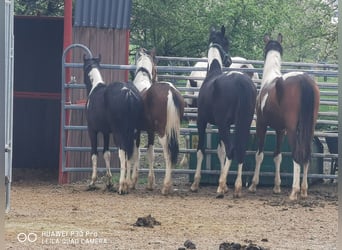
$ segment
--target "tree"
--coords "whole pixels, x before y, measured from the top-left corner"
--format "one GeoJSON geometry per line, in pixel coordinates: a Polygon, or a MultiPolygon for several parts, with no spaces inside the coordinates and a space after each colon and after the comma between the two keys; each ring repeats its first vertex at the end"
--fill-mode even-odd
{"type": "Polygon", "coordinates": [[[208,1],[190,0],[186,1],[168,0],[133,0],[131,35],[131,44],[142,46],[147,48],[156,47],[159,55],[178,56],[206,56],[208,32],[211,25],[225,25],[231,42],[230,54],[234,56],[241,56],[251,59],[263,59],[263,37],[265,33],[275,36],[280,32],[284,35],[284,60],[293,61],[335,61],[337,57],[337,27],[330,22],[336,0],[327,1],[307,0],[289,0],[285,1],[271,0],[214,0],[208,1]]]}
{"type": "Polygon", "coordinates": [[[14,3],[14,13],[17,15],[34,15],[53,16],[63,16],[64,14],[64,0],[15,0],[14,3]]]}

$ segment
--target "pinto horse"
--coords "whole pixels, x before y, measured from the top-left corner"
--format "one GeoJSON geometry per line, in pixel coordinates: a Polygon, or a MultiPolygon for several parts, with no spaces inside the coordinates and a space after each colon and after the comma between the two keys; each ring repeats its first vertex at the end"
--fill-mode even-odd
{"type": "Polygon", "coordinates": [[[88,127],[88,131],[91,143],[91,155],[93,172],[90,187],[91,188],[95,187],[95,182],[97,178],[97,135],[100,131],[103,135],[104,141],[104,147],[103,154],[106,166],[107,183],[107,187],[112,186],[112,175],[110,169],[109,135],[113,134],[114,143],[119,147],[120,171],[119,194],[124,194],[128,192],[130,176],[130,170],[131,160],[134,148],[134,141],[139,129],[136,125],[141,120],[143,108],[141,96],[135,86],[131,83],[114,82],[109,84],[105,84],[100,73],[100,58],[86,58],[84,55],[84,80],[87,88],[88,98],[86,105],[86,115],[88,127]]]}
{"type": "Polygon", "coordinates": [[[235,185],[234,197],[240,197],[242,186],[242,167],[247,148],[250,132],[250,128],[254,113],[257,92],[256,87],[251,79],[245,74],[233,71],[227,74],[222,72],[223,65],[228,66],[231,64],[231,60],[227,53],[228,49],[228,40],[225,36],[225,29],[223,25],[220,31],[216,31],[213,27],[210,32],[208,56],[208,68],[206,77],[200,89],[198,99],[198,109],[197,126],[199,139],[197,149],[197,166],[194,181],[191,187],[191,191],[197,191],[199,186],[201,166],[205,151],[204,144],[205,130],[208,123],[218,126],[220,144],[219,142],[217,152],[221,167],[221,171],[217,193],[217,198],[223,198],[224,194],[228,189],[226,184],[228,172],[233,159],[237,160],[238,164],[238,172],[235,185]],[[230,132],[230,128],[234,123],[235,129],[234,138],[231,138],[230,132]]]}
{"type": "Polygon", "coordinates": [[[276,147],[274,152],[275,174],[275,178],[274,193],[281,193],[280,165],[282,158],[280,149],[285,133],[287,134],[289,144],[292,152],[293,164],[293,182],[292,189],[289,200],[297,200],[299,191],[303,197],[307,197],[307,188],[308,190],[307,177],[308,169],[311,156],[311,146],[316,122],[318,114],[320,94],[316,83],[308,74],[301,72],[292,72],[282,75],[280,71],[281,69],[281,58],[283,50],[281,44],[283,35],[279,34],[277,40],[271,40],[267,34],[264,38],[265,46],[265,59],[260,92],[258,96],[256,107],[257,118],[256,123],[256,133],[258,140],[258,150],[256,154],[256,165],[252,183],[249,190],[255,193],[259,178],[260,167],[265,153],[263,153],[265,136],[268,126],[272,128],[276,131],[276,147]],[[303,165],[303,179],[300,191],[300,166],[303,165]]]}
{"type": "Polygon", "coordinates": [[[140,49],[137,54],[136,69],[136,74],[133,82],[137,87],[141,93],[144,105],[144,116],[141,129],[147,132],[148,136],[148,146],[147,155],[149,163],[148,185],[148,189],[152,189],[155,183],[154,168],[154,137],[156,133],[163,148],[163,152],[166,164],[166,169],[162,192],[165,195],[170,193],[172,184],[171,176],[173,166],[176,164],[179,151],[179,145],[180,125],[184,110],[184,100],[180,92],[169,82],[160,82],[156,81],[156,68],[154,64],[154,59],[155,53],[153,50],[150,56],[145,49],[140,49]]]}
{"type": "MultiPolygon", "coordinates": [[[[196,70],[191,72],[189,76],[193,78],[199,78],[197,79],[191,79],[187,80],[186,84],[186,88],[200,88],[207,73],[207,71],[200,71],[196,70]]],[[[233,63],[229,67],[236,70],[244,68],[254,69],[254,65],[247,63],[242,62],[247,60],[241,57],[231,57],[233,63]],[[241,61],[239,62],[233,62],[235,61],[241,61]]],[[[185,94],[188,95],[192,95],[196,98],[186,98],[184,99],[187,106],[191,108],[197,108],[197,102],[198,92],[186,91],[185,94]]],[[[188,165],[189,157],[189,153],[184,153],[180,165],[184,167],[188,165]]],[[[250,76],[253,81],[259,81],[259,74],[256,72],[247,72],[246,74],[250,76]]],[[[193,66],[196,68],[207,68],[208,63],[203,61],[199,61],[193,66]]],[[[185,136],[186,147],[189,148],[190,146],[189,136],[185,136]]],[[[196,119],[189,119],[191,124],[196,119]]]]}

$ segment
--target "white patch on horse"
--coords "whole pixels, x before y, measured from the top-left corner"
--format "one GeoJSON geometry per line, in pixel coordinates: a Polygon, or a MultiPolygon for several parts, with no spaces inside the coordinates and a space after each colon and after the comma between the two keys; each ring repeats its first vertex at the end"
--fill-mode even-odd
{"type": "Polygon", "coordinates": [[[212,43],[208,51],[208,65],[211,65],[214,59],[218,60],[219,63],[221,68],[222,68],[222,61],[219,49],[215,47],[212,46],[212,43]]]}
{"type": "Polygon", "coordinates": [[[263,72],[263,76],[261,84],[261,88],[267,86],[273,82],[275,78],[283,76],[282,75],[280,70],[281,68],[281,56],[279,52],[274,50],[270,50],[267,54],[265,61],[263,72]]]}
{"type": "Polygon", "coordinates": [[[268,93],[266,93],[263,97],[263,99],[261,101],[261,111],[263,112],[264,107],[265,107],[268,96],[268,93]]]}
{"type": "Polygon", "coordinates": [[[239,74],[243,75],[243,73],[239,71],[230,71],[226,73],[227,77],[229,75],[235,74],[239,74]]]}
{"type": "Polygon", "coordinates": [[[146,55],[148,54],[144,54],[138,58],[136,64],[136,75],[133,82],[139,91],[140,92],[141,92],[147,89],[151,86],[151,82],[153,66],[153,62],[151,60],[150,56],[146,55]],[[149,73],[149,75],[147,72],[143,71],[139,71],[140,68],[142,68],[146,69],[149,73]]]}
{"type": "Polygon", "coordinates": [[[92,84],[92,88],[88,96],[90,96],[93,90],[100,84],[104,83],[104,81],[103,80],[100,72],[99,69],[95,68],[92,68],[88,74],[89,77],[92,84]]]}
{"type": "Polygon", "coordinates": [[[305,73],[301,72],[290,72],[283,75],[284,82],[287,78],[297,76],[299,75],[303,75],[305,73]]]}

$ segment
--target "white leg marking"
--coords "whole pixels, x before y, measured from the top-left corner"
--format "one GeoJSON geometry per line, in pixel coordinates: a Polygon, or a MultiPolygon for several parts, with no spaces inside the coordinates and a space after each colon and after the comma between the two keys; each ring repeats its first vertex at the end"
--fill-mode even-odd
{"type": "Polygon", "coordinates": [[[97,178],[97,156],[98,155],[94,154],[91,156],[92,164],[92,179],[90,185],[90,186],[94,186],[97,178]]]}
{"type": "Polygon", "coordinates": [[[309,165],[309,161],[308,163],[305,163],[303,169],[303,175],[301,189],[301,197],[306,198],[307,198],[308,194],[307,195],[308,185],[307,178],[309,165]]]}
{"type": "Polygon", "coordinates": [[[106,168],[107,184],[106,182],[107,187],[112,186],[112,176],[110,168],[110,159],[111,155],[110,151],[105,151],[103,155],[103,157],[105,161],[106,168]]]}
{"type": "Polygon", "coordinates": [[[222,169],[224,165],[224,162],[226,155],[225,147],[223,142],[221,140],[220,143],[218,145],[217,149],[217,153],[219,160],[221,168],[222,169]]]}
{"type": "Polygon", "coordinates": [[[289,197],[290,200],[297,200],[298,197],[297,197],[300,190],[300,165],[294,161],[293,162],[293,182],[292,189],[291,193],[289,197]]]}
{"type": "Polygon", "coordinates": [[[162,190],[162,194],[165,195],[169,194],[171,190],[172,182],[171,178],[172,170],[171,157],[168,149],[167,140],[166,136],[165,136],[161,138],[159,136],[159,140],[162,146],[164,155],[165,162],[166,164],[165,169],[165,173],[164,182],[162,190]]]}
{"type": "Polygon", "coordinates": [[[282,154],[278,154],[278,155],[274,157],[275,169],[275,178],[274,183],[275,181],[273,192],[276,193],[281,193],[281,186],[280,188],[281,182],[280,171],[280,167],[282,160],[282,154]]]}
{"type": "Polygon", "coordinates": [[[125,194],[127,191],[127,187],[126,176],[127,166],[126,155],[124,151],[120,149],[119,150],[120,168],[120,174],[119,187],[119,191],[118,189],[119,194],[125,194]]]}
{"type": "Polygon", "coordinates": [[[238,170],[236,179],[235,184],[235,186],[234,197],[237,198],[241,197],[242,193],[242,169],[243,165],[242,163],[238,165],[238,170]]]}
{"type": "MultiPolygon", "coordinates": [[[[131,188],[134,189],[135,189],[136,184],[138,179],[139,171],[139,167],[140,151],[138,147],[134,146],[133,157],[132,155],[133,169],[132,177],[131,188]]],[[[135,143],[134,141],[134,145],[136,145],[135,143]]]]}
{"type": "MultiPolygon", "coordinates": [[[[180,162],[180,166],[184,167],[188,166],[188,157],[189,157],[188,153],[184,153],[183,156],[182,160],[180,162]]],[[[186,135],[185,138],[185,144],[187,149],[189,149],[190,148],[189,135],[186,135]]]]}
{"type": "Polygon", "coordinates": [[[148,184],[147,189],[152,190],[153,190],[155,183],[154,166],[154,146],[150,144],[147,150],[147,157],[149,164],[148,184]]]}
{"type": "Polygon", "coordinates": [[[221,169],[221,173],[219,179],[219,185],[217,191],[217,196],[218,198],[222,198],[223,196],[228,190],[226,182],[227,182],[227,177],[231,163],[231,159],[230,161],[226,156],[224,167],[222,168],[221,169]]]}
{"type": "Polygon", "coordinates": [[[194,178],[194,181],[192,185],[191,186],[191,191],[196,191],[198,190],[201,177],[201,167],[203,159],[203,155],[200,149],[199,151],[198,149],[197,154],[197,163],[196,170],[194,178]]]}
{"type": "Polygon", "coordinates": [[[259,151],[258,151],[255,156],[256,164],[251,186],[249,187],[249,191],[254,192],[256,192],[256,188],[259,182],[259,180],[260,168],[264,157],[264,153],[263,152],[259,153],[259,151]]]}

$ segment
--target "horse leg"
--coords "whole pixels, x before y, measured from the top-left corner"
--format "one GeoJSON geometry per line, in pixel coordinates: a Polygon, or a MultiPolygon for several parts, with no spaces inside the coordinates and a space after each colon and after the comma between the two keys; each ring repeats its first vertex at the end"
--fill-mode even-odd
{"type": "Polygon", "coordinates": [[[241,164],[238,164],[238,168],[237,175],[235,182],[235,187],[234,194],[234,198],[240,198],[242,194],[242,171],[243,163],[239,163],[241,164]]]}
{"type": "Polygon", "coordinates": [[[163,138],[159,137],[159,140],[162,146],[165,160],[166,164],[165,169],[165,174],[163,186],[162,190],[162,194],[165,195],[169,194],[171,190],[172,182],[172,175],[171,177],[172,171],[172,166],[170,153],[168,149],[168,146],[167,137],[165,134],[163,138]]]}
{"type": "MultiPolygon", "coordinates": [[[[226,155],[226,152],[224,143],[221,140],[220,143],[218,145],[217,149],[217,153],[220,164],[221,172],[221,176],[222,174],[222,172],[224,167],[226,155]]],[[[226,184],[225,185],[223,192],[226,193],[228,190],[228,188],[226,184]]]]}
{"type": "Polygon", "coordinates": [[[290,200],[297,200],[298,196],[298,194],[300,191],[300,166],[297,162],[293,161],[293,182],[292,189],[291,193],[289,197],[290,200]]]}
{"type": "Polygon", "coordinates": [[[197,123],[198,131],[198,137],[199,137],[197,149],[197,164],[194,179],[193,185],[192,183],[191,187],[191,191],[196,192],[194,191],[198,191],[200,181],[201,177],[201,167],[204,155],[204,142],[206,123],[207,122],[197,123]]]}
{"type": "Polygon", "coordinates": [[[147,157],[149,164],[148,182],[147,189],[152,191],[155,185],[154,165],[154,133],[150,133],[152,132],[148,133],[148,144],[147,153],[147,157]]]}
{"type": "Polygon", "coordinates": [[[119,150],[120,168],[120,173],[119,188],[118,193],[121,194],[126,194],[128,190],[127,189],[127,185],[126,176],[127,168],[126,153],[124,150],[120,149],[119,150]]]}
{"type": "Polygon", "coordinates": [[[256,130],[256,135],[258,139],[258,150],[255,156],[255,161],[256,161],[254,173],[252,181],[252,183],[249,188],[249,191],[252,192],[256,192],[256,189],[259,182],[260,169],[264,156],[263,149],[264,151],[264,142],[267,129],[267,127],[257,123],[256,130]]]}
{"type": "Polygon", "coordinates": [[[89,135],[91,143],[91,152],[92,170],[92,174],[91,181],[89,185],[89,189],[94,189],[95,187],[95,183],[97,179],[97,133],[95,132],[90,132],[89,130],[89,135]]]}
{"type": "Polygon", "coordinates": [[[309,162],[308,162],[304,164],[303,169],[303,175],[301,189],[301,197],[303,198],[307,198],[308,194],[307,195],[308,185],[307,179],[309,164],[309,162]]]}
{"type": "MultiPolygon", "coordinates": [[[[186,167],[188,164],[188,153],[184,153],[183,156],[182,160],[180,162],[180,166],[182,167],[186,167]]],[[[190,147],[190,140],[189,135],[185,135],[184,140],[185,138],[185,145],[186,149],[189,149],[190,147]]]]}
{"type": "Polygon", "coordinates": [[[231,165],[232,159],[232,154],[231,149],[229,146],[229,142],[228,140],[230,132],[230,127],[227,127],[223,125],[224,126],[218,126],[219,134],[220,140],[221,138],[220,144],[222,149],[218,150],[218,155],[220,160],[221,166],[221,171],[219,179],[219,184],[217,190],[217,198],[223,198],[224,194],[228,191],[227,182],[227,178],[229,170],[231,165]],[[225,157],[225,160],[222,158],[225,157]]]}
{"type": "Polygon", "coordinates": [[[275,165],[275,175],[273,192],[277,194],[281,193],[281,189],[280,184],[281,186],[280,167],[282,159],[282,156],[280,148],[281,148],[281,144],[282,144],[285,131],[283,130],[277,130],[276,133],[276,148],[274,154],[274,158],[273,158],[275,165]]]}
{"type": "Polygon", "coordinates": [[[139,164],[140,154],[139,147],[135,144],[132,157],[133,167],[132,180],[130,188],[134,190],[138,179],[139,171],[139,164]]]}
{"type": "Polygon", "coordinates": [[[103,139],[104,137],[104,150],[103,157],[105,161],[106,169],[107,182],[106,183],[107,189],[111,189],[113,185],[112,180],[112,176],[110,168],[110,160],[111,154],[109,150],[109,134],[104,134],[103,139]]]}

